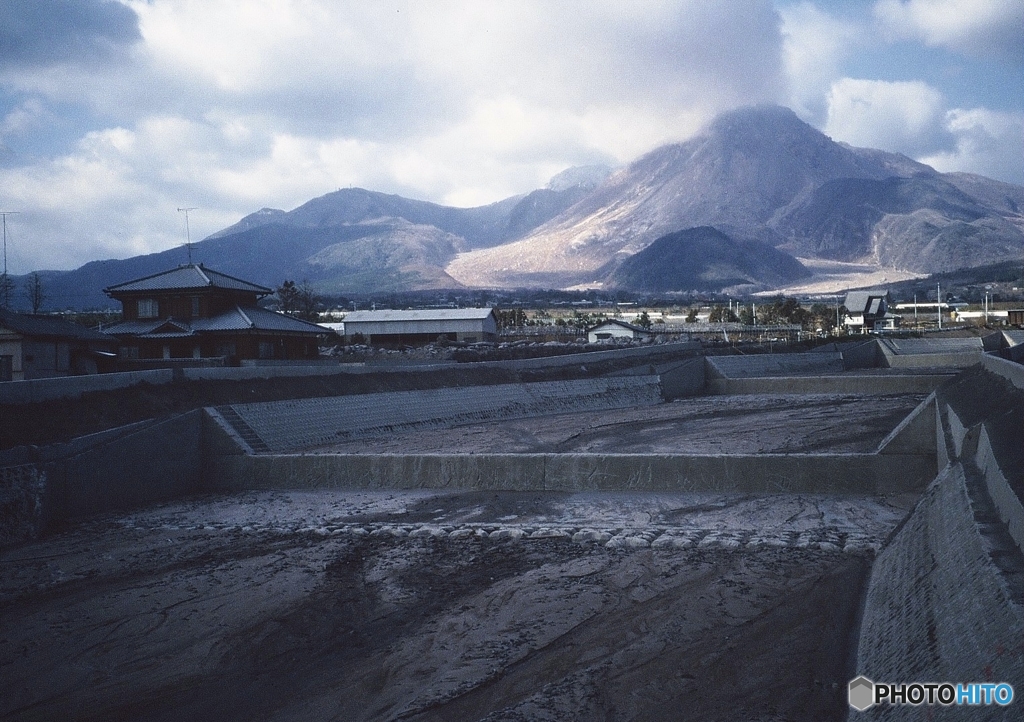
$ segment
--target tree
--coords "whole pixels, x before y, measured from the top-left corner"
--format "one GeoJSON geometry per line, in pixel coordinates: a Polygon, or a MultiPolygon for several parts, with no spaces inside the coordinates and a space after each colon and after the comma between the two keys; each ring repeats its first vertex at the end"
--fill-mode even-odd
{"type": "Polygon", "coordinates": [[[319,296],[315,293],[309,282],[304,280],[301,287],[298,290],[298,316],[304,320],[311,322],[316,322],[319,318],[319,307],[321,303],[319,296]]]}
{"type": "Polygon", "coordinates": [[[719,305],[713,308],[709,317],[709,322],[715,323],[722,322],[734,322],[738,320],[738,318],[728,307],[719,305]]]}
{"type": "Polygon", "coordinates": [[[283,313],[291,315],[300,308],[300,291],[293,280],[285,280],[282,285],[277,288],[275,292],[278,298],[280,306],[280,309],[283,313]]]}
{"type": "Polygon", "coordinates": [[[0,308],[6,309],[10,309],[11,305],[11,299],[14,289],[14,283],[7,273],[2,273],[0,276],[0,308]]]}
{"type": "Polygon", "coordinates": [[[640,315],[638,315],[634,321],[635,325],[645,329],[650,329],[652,325],[652,322],[647,311],[643,311],[640,315]]]}
{"type": "Polygon", "coordinates": [[[43,287],[42,279],[38,273],[34,272],[26,279],[24,291],[30,306],[33,314],[38,314],[46,297],[43,287]]]}
{"type": "Polygon", "coordinates": [[[697,322],[698,316],[698,307],[692,307],[684,320],[688,323],[693,323],[697,322]]]}

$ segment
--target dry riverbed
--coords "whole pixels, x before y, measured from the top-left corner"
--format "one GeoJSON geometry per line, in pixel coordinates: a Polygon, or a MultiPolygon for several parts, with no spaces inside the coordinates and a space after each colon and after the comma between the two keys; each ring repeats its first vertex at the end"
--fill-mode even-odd
{"type": "Polygon", "coordinates": [[[87,521],[46,539],[0,551],[0,719],[265,720],[844,720],[853,629],[871,557],[914,500],[782,495],[655,494],[270,492],[195,499],[87,521]]]}

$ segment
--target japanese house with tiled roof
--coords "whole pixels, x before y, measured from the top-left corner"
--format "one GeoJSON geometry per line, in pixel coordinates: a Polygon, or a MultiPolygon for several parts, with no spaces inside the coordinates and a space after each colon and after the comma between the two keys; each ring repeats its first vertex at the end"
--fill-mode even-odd
{"type": "Polygon", "coordinates": [[[104,289],[105,294],[123,303],[122,322],[103,328],[104,333],[117,337],[121,344],[121,357],[126,361],[163,359],[222,359],[228,364],[250,359],[314,359],[318,353],[318,340],[326,331],[315,324],[260,308],[257,304],[260,299],[271,294],[272,290],[207,268],[200,264],[187,264],[171,270],[104,289]]]}
{"type": "Polygon", "coordinates": [[[0,382],[89,374],[112,370],[117,343],[115,339],[81,325],[53,317],[21,314],[0,309],[0,382]]]}

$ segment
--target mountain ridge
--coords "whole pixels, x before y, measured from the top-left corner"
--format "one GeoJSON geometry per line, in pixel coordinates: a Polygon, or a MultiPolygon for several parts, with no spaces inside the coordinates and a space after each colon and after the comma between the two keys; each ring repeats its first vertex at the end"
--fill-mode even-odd
{"type": "MultiPolygon", "coordinates": [[[[358,188],[340,189],[305,202],[289,212],[266,207],[192,245],[193,260],[273,288],[286,279],[307,280],[323,294],[347,294],[447,288],[596,287],[631,289],[645,287],[644,265],[653,278],[667,257],[677,264],[686,257],[642,252],[661,238],[693,228],[712,228],[730,241],[707,234],[690,237],[689,255],[700,262],[702,254],[715,254],[731,270],[719,279],[767,291],[784,276],[793,282],[798,267],[777,255],[849,263],[914,275],[1024,257],[1024,187],[963,173],[945,174],[899,154],[838,143],[799,119],[791,110],[776,106],[756,106],[723,113],[690,140],[658,147],[616,171],[600,166],[573,167],[556,175],[546,187],[474,208],[456,208],[358,188]],[[759,269],[757,253],[727,263],[720,255],[725,247],[739,254],[756,242],[764,245],[759,269]],[[690,242],[702,238],[712,245],[703,248],[690,242]]],[[[128,259],[92,262],[74,271],[45,273],[51,307],[103,307],[112,305],[101,292],[104,287],[184,263],[186,251],[180,248],[128,259]]],[[[683,292],[687,283],[707,281],[696,264],[691,270],[677,265],[675,276],[683,292]]]]}

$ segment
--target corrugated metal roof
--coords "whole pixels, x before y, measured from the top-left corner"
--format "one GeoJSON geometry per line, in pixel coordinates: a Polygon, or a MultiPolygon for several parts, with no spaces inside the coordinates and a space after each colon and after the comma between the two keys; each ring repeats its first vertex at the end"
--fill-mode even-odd
{"type": "Polygon", "coordinates": [[[484,320],[494,312],[494,308],[462,308],[460,309],[395,310],[354,311],[347,314],[343,320],[347,323],[396,321],[394,322],[413,321],[462,320],[484,320]]]}
{"type": "Polygon", "coordinates": [[[108,294],[171,290],[194,290],[213,288],[251,292],[260,295],[270,294],[273,290],[194,264],[189,264],[150,276],[111,286],[103,290],[108,294]]]}
{"type": "Polygon", "coordinates": [[[646,334],[652,333],[650,329],[643,328],[618,319],[608,319],[588,329],[588,333],[596,331],[605,326],[612,325],[616,325],[635,332],[646,334]]]}
{"type": "Polygon", "coordinates": [[[26,336],[69,339],[88,341],[101,341],[109,343],[111,339],[101,333],[80,325],[56,318],[37,315],[20,314],[0,309],[0,326],[26,336]]]}

